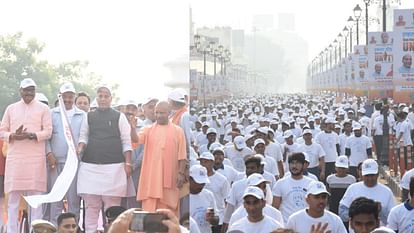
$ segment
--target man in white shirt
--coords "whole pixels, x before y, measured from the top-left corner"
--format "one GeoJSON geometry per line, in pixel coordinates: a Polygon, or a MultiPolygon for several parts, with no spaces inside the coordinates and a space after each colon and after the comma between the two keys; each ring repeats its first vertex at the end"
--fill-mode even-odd
{"type": "Polygon", "coordinates": [[[399,123],[397,124],[396,131],[396,147],[400,147],[400,150],[404,150],[404,158],[405,164],[407,167],[407,162],[406,162],[411,156],[408,151],[412,151],[413,144],[411,136],[411,131],[413,127],[410,122],[407,118],[408,112],[409,111],[408,107],[405,107],[402,112],[398,113],[399,123]]]}
{"type": "Polygon", "coordinates": [[[254,149],[256,153],[262,155],[264,158],[264,162],[266,163],[263,169],[273,175],[277,180],[279,173],[277,167],[276,162],[272,157],[268,156],[265,155],[265,142],[263,139],[259,138],[255,140],[254,145],[254,149]]]}
{"type": "Polygon", "coordinates": [[[264,153],[268,156],[273,158],[277,164],[277,174],[281,177],[283,176],[284,172],[283,164],[282,149],[281,145],[277,142],[271,142],[268,137],[269,129],[268,127],[261,127],[256,130],[256,137],[262,139],[265,143],[265,149],[264,153]]]}
{"type": "Polygon", "coordinates": [[[371,132],[373,134],[374,140],[376,147],[376,151],[378,160],[381,164],[388,165],[388,151],[385,150],[388,148],[383,148],[388,145],[388,135],[389,135],[393,133],[393,128],[395,124],[395,120],[394,115],[389,113],[389,107],[388,105],[384,105],[380,115],[375,118],[371,132]],[[388,131],[384,133],[384,128],[385,128],[388,127],[388,131]],[[384,124],[384,118],[387,119],[387,124],[384,124]]]}
{"type": "Polygon", "coordinates": [[[357,167],[359,163],[369,158],[372,158],[372,145],[370,139],[366,136],[362,134],[362,129],[360,124],[356,123],[353,128],[354,135],[350,136],[347,140],[345,146],[345,155],[349,156],[350,169],[350,174],[357,178],[357,167]]]}
{"type": "Polygon", "coordinates": [[[217,214],[219,217],[219,223],[217,226],[213,226],[213,232],[220,232],[223,221],[225,204],[225,199],[228,195],[230,190],[230,186],[228,182],[226,177],[219,173],[214,171],[213,167],[215,158],[210,152],[205,152],[199,156],[200,164],[207,169],[207,174],[210,182],[206,184],[204,188],[211,191],[214,195],[217,209],[217,214]]]}
{"type": "Polygon", "coordinates": [[[345,120],[342,125],[343,125],[343,132],[339,135],[340,153],[341,155],[345,155],[345,148],[347,137],[348,139],[351,135],[352,137],[352,125],[351,121],[345,120]]]}
{"type": "MultiPolygon", "coordinates": [[[[271,191],[268,185],[270,183],[263,176],[263,175],[256,173],[254,173],[247,178],[247,185],[250,186],[254,186],[259,188],[264,192],[265,196],[266,199],[266,193],[271,193],[271,191]]],[[[282,224],[283,224],[283,218],[280,211],[269,204],[267,202],[266,205],[263,210],[263,213],[268,216],[282,224]]],[[[244,217],[247,216],[247,212],[244,206],[241,206],[236,209],[232,215],[230,220],[229,225],[231,225],[235,222],[244,217]]]]}
{"type": "Polygon", "coordinates": [[[281,211],[285,222],[286,223],[290,215],[299,210],[303,209],[308,206],[305,201],[306,189],[313,180],[303,175],[305,159],[305,155],[302,153],[295,153],[290,156],[288,160],[289,164],[289,170],[292,175],[283,178],[277,181],[273,189],[273,206],[281,211]]]}
{"type": "Polygon", "coordinates": [[[309,167],[308,165],[307,171],[317,176],[319,180],[323,180],[325,179],[324,174],[325,176],[325,153],[320,145],[312,140],[312,131],[309,129],[305,129],[303,133],[303,137],[305,142],[306,143],[300,144],[299,149],[302,152],[306,153],[309,157],[309,167]]]}
{"type": "Polygon", "coordinates": [[[338,233],[348,233],[343,223],[339,217],[333,213],[325,209],[327,205],[328,201],[328,197],[330,194],[323,183],[318,181],[314,181],[307,187],[306,201],[308,204],[308,208],[298,211],[292,214],[288,219],[287,228],[292,229],[298,232],[309,232],[312,227],[315,228],[320,223],[327,223],[327,228],[325,230],[338,233]]]}
{"type": "Polygon", "coordinates": [[[403,233],[409,233],[414,232],[414,181],[414,177],[411,177],[409,185],[410,199],[392,208],[388,216],[388,224],[387,226],[396,232],[403,233]]]}
{"type": "Polygon", "coordinates": [[[254,154],[252,150],[248,148],[244,140],[244,136],[236,136],[234,139],[233,144],[224,148],[225,154],[229,160],[230,160],[234,168],[239,172],[244,172],[245,170],[244,159],[249,155],[254,154]]]}
{"type": "Polygon", "coordinates": [[[217,130],[214,128],[211,127],[207,129],[206,133],[207,143],[200,145],[200,146],[198,150],[199,154],[210,151],[210,146],[217,141],[217,130]]]}
{"type": "Polygon", "coordinates": [[[315,138],[315,142],[321,145],[325,153],[325,178],[331,174],[335,172],[335,163],[336,159],[339,155],[340,151],[339,142],[339,137],[336,133],[332,132],[334,127],[334,124],[337,122],[332,118],[330,117],[326,119],[325,124],[326,122],[326,127],[324,131],[320,132],[315,138]]]}
{"type": "Polygon", "coordinates": [[[214,214],[209,214],[207,213],[209,209],[213,209],[215,214],[217,210],[214,195],[210,191],[204,188],[205,185],[210,182],[208,177],[206,168],[200,165],[193,165],[190,169],[190,207],[190,216],[196,221],[201,232],[211,233],[212,231],[211,226],[219,224],[219,217],[214,214]]]}
{"type": "Polygon", "coordinates": [[[258,187],[250,186],[245,190],[243,197],[244,203],[244,207],[249,215],[237,221],[229,227],[229,232],[238,230],[244,232],[254,233],[258,233],[271,232],[283,226],[283,225],[269,217],[263,214],[263,209],[267,203],[264,199],[264,194],[262,190],[258,187]]]}
{"type": "Polygon", "coordinates": [[[413,168],[408,171],[405,172],[405,173],[401,179],[400,184],[400,186],[402,190],[401,197],[401,201],[403,202],[407,200],[408,199],[409,191],[409,185],[411,177],[414,177],[414,168],[413,168]]]}
{"type": "Polygon", "coordinates": [[[380,213],[380,218],[382,225],[386,225],[389,212],[395,205],[395,199],[393,194],[391,190],[386,186],[378,182],[378,165],[376,161],[372,159],[368,159],[363,162],[362,167],[362,171],[363,181],[355,183],[349,186],[342,199],[340,202],[339,211],[339,215],[344,222],[348,222],[348,216],[349,208],[353,200],[361,196],[366,197],[372,199],[377,202],[381,204],[380,213]]]}
{"type": "Polygon", "coordinates": [[[350,232],[361,233],[367,233],[372,231],[380,226],[379,213],[380,212],[378,202],[375,202],[374,200],[363,197],[358,197],[350,203],[349,212],[349,228],[350,232]]]}
{"type": "Polygon", "coordinates": [[[223,163],[223,162],[225,158],[224,150],[222,147],[218,147],[212,150],[212,152],[214,156],[214,167],[213,167],[215,171],[223,175],[227,178],[227,180],[230,185],[234,182],[238,180],[239,174],[240,173],[233,168],[233,167],[223,163]]]}

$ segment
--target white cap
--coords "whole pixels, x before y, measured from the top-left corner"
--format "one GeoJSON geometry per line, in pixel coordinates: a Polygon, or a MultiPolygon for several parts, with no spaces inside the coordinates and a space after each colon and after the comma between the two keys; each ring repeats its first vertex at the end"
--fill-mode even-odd
{"type": "Polygon", "coordinates": [[[26,88],[32,86],[36,87],[37,86],[33,79],[29,78],[27,78],[23,79],[20,83],[20,88],[26,88]]]}
{"type": "Polygon", "coordinates": [[[254,148],[259,144],[265,144],[265,141],[263,139],[259,138],[255,140],[254,143],[254,148]]]}
{"type": "Polygon", "coordinates": [[[356,122],[353,126],[353,130],[361,130],[362,127],[361,124],[357,123],[356,122]]]}
{"type": "Polygon", "coordinates": [[[207,129],[206,134],[207,135],[212,133],[217,134],[217,130],[214,128],[211,127],[207,129]]]}
{"type": "Polygon", "coordinates": [[[207,173],[207,169],[204,167],[200,165],[196,164],[196,165],[191,166],[189,174],[191,178],[192,177],[196,183],[201,184],[205,184],[210,183],[207,173]]]}
{"type": "Polygon", "coordinates": [[[145,105],[153,101],[158,102],[158,99],[157,98],[149,97],[147,98],[146,98],[142,104],[143,105],[145,105]]]}
{"type": "Polygon", "coordinates": [[[382,226],[378,228],[377,228],[370,232],[373,233],[395,233],[395,231],[387,227],[383,226],[382,226]]]}
{"type": "Polygon", "coordinates": [[[409,113],[409,108],[408,107],[404,107],[402,111],[405,113],[409,113]]]}
{"type": "Polygon", "coordinates": [[[367,159],[363,162],[362,167],[362,174],[363,176],[367,175],[378,174],[378,165],[376,161],[372,159],[367,159]]]}
{"type": "Polygon", "coordinates": [[[311,134],[312,136],[312,130],[310,129],[306,129],[303,131],[303,135],[307,134],[311,134]]]}
{"type": "Polygon", "coordinates": [[[168,98],[172,100],[177,102],[184,103],[186,102],[185,97],[186,93],[181,89],[176,89],[172,91],[168,96],[168,98]]]}
{"type": "Polygon", "coordinates": [[[134,105],[136,108],[138,106],[138,102],[132,99],[129,99],[125,101],[122,105],[126,105],[124,106],[130,105],[134,105]]]}
{"type": "Polygon", "coordinates": [[[244,198],[248,196],[253,196],[257,198],[258,199],[264,199],[264,195],[263,191],[259,188],[254,186],[248,186],[245,191],[243,197],[244,198]]]}
{"type": "Polygon", "coordinates": [[[268,132],[268,127],[260,127],[256,130],[259,131],[261,133],[266,134],[267,136],[268,132]]]}
{"type": "Polygon", "coordinates": [[[213,160],[214,162],[214,155],[210,152],[206,151],[208,152],[204,152],[200,155],[199,159],[213,160]]]}
{"type": "Polygon", "coordinates": [[[65,83],[61,85],[60,89],[60,93],[62,94],[68,92],[76,93],[75,89],[73,85],[74,84],[67,82],[69,83],[65,83]]]}
{"type": "Polygon", "coordinates": [[[341,125],[339,124],[335,124],[334,127],[336,129],[341,129],[341,125]]]}
{"type": "Polygon", "coordinates": [[[325,185],[322,182],[318,181],[314,181],[310,183],[307,189],[307,192],[306,197],[311,194],[312,195],[318,195],[322,193],[326,193],[326,194],[330,195],[330,194],[327,190],[325,185]]]}
{"type": "Polygon", "coordinates": [[[250,186],[255,186],[260,184],[264,182],[269,183],[263,176],[264,175],[262,175],[258,173],[254,173],[250,175],[247,179],[247,185],[250,186]]]}
{"type": "Polygon", "coordinates": [[[308,153],[304,152],[301,153],[303,153],[305,157],[305,161],[309,163],[310,163],[310,157],[308,153]]]}
{"type": "Polygon", "coordinates": [[[210,126],[209,122],[203,122],[202,125],[203,128],[205,126],[210,127],[210,126]]]}
{"type": "Polygon", "coordinates": [[[335,164],[336,167],[345,168],[349,168],[349,161],[347,156],[346,155],[342,155],[338,157],[337,158],[335,164]]]}
{"type": "Polygon", "coordinates": [[[47,102],[47,103],[49,102],[47,97],[42,93],[36,93],[35,96],[35,100],[37,100],[41,102],[47,102]]]}
{"type": "Polygon", "coordinates": [[[283,134],[284,139],[286,139],[292,136],[293,136],[293,134],[291,130],[286,130],[283,134]]]}
{"type": "MultiPolygon", "coordinates": [[[[211,150],[213,154],[214,154],[219,151],[221,151],[224,155],[225,151],[224,153],[224,148],[220,146],[217,147],[211,150]]],[[[210,147],[211,149],[211,146],[210,147]]]]}
{"type": "Polygon", "coordinates": [[[40,229],[44,230],[40,232],[49,233],[49,232],[52,233],[57,231],[57,230],[56,226],[52,223],[48,221],[40,219],[39,219],[32,221],[31,225],[33,229],[40,229]]]}
{"type": "Polygon", "coordinates": [[[237,149],[241,149],[239,150],[246,148],[247,146],[246,144],[243,136],[237,136],[235,137],[233,142],[237,149]]]}
{"type": "Polygon", "coordinates": [[[334,124],[337,122],[331,117],[330,117],[326,119],[325,123],[328,124],[330,123],[334,124]]]}
{"type": "Polygon", "coordinates": [[[255,107],[254,110],[255,114],[257,112],[260,112],[260,108],[259,107],[255,107]]]}
{"type": "Polygon", "coordinates": [[[315,120],[316,119],[312,116],[308,117],[307,121],[308,119],[308,122],[314,122],[315,120]]]}

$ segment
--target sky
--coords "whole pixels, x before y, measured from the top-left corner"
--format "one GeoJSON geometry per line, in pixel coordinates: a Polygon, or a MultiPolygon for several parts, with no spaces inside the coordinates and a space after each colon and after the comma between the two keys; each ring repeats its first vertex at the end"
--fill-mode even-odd
{"type": "MultiPolygon", "coordinates": [[[[165,98],[170,90],[163,85],[172,77],[170,70],[164,66],[165,63],[179,59],[184,60],[188,57],[189,39],[189,9],[191,5],[195,27],[208,26],[229,26],[251,30],[250,22],[254,14],[296,13],[296,31],[308,42],[309,48],[308,54],[311,59],[332,42],[345,25],[348,17],[353,14],[352,10],[358,2],[363,9],[363,0],[254,0],[155,0],[151,1],[117,0],[98,1],[94,0],[1,0],[0,5],[3,10],[0,16],[0,35],[12,34],[21,31],[27,39],[33,37],[47,45],[41,57],[54,64],[79,60],[86,60],[90,62],[89,70],[102,76],[105,84],[120,84],[119,96],[123,99],[134,99],[140,101],[149,97],[165,98]]],[[[414,0],[401,0],[404,7],[414,7],[414,0]]]]}
{"type": "Polygon", "coordinates": [[[3,11],[0,15],[0,35],[12,34],[21,31],[26,38],[34,37],[47,45],[40,57],[54,64],[79,60],[86,60],[90,62],[89,71],[102,75],[104,84],[120,84],[118,95],[122,99],[132,99],[140,101],[150,97],[166,98],[170,90],[163,85],[172,77],[170,70],[163,65],[166,63],[184,57],[188,57],[189,39],[189,6],[187,2],[165,1],[158,0],[149,1],[119,0],[115,1],[55,0],[41,0],[37,1],[25,0],[1,0],[0,5],[3,11]]]}
{"type": "MultiPolygon", "coordinates": [[[[363,10],[362,15],[365,15],[365,3],[361,0],[269,0],[258,0],[254,1],[248,0],[211,0],[207,2],[202,0],[193,0],[191,4],[193,15],[193,19],[196,28],[206,26],[210,27],[219,26],[230,26],[236,29],[246,29],[247,34],[253,30],[251,24],[253,15],[264,14],[274,14],[277,20],[277,13],[295,13],[295,18],[296,32],[307,41],[309,48],[309,60],[311,60],[331,43],[335,40],[337,36],[347,24],[347,20],[349,16],[353,16],[353,9],[358,3],[363,10]]],[[[401,0],[401,5],[394,3],[391,5],[403,8],[414,8],[414,1],[410,0],[401,0]]],[[[376,16],[378,4],[373,4],[368,8],[370,16],[376,16]]],[[[373,24],[369,30],[376,30],[377,26],[373,24]]],[[[364,37],[360,40],[360,44],[364,43],[364,37]]],[[[365,26],[359,25],[360,29],[365,26]]],[[[277,27],[277,21],[274,26],[277,27]]]]}

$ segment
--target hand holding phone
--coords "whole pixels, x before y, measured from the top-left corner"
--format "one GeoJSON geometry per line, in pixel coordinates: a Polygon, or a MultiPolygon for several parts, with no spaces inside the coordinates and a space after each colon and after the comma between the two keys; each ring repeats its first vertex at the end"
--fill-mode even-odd
{"type": "Polygon", "coordinates": [[[130,224],[129,230],[133,231],[144,232],[168,232],[168,227],[162,223],[163,220],[167,220],[168,218],[165,214],[159,213],[152,213],[145,211],[134,211],[133,214],[132,220],[130,224]]]}

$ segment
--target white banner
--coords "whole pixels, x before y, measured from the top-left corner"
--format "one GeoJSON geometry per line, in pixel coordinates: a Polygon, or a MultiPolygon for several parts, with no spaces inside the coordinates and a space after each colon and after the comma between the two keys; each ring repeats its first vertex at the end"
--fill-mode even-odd
{"type": "Polygon", "coordinates": [[[40,195],[26,196],[24,197],[27,202],[32,208],[36,208],[40,205],[44,203],[51,203],[61,201],[64,197],[70,186],[76,174],[78,167],[78,160],[74,143],[71,130],[68,121],[66,114],[65,108],[61,96],[58,96],[62,123],[65,137],[66,141],[68,145],[68,152],[66,161],[63,170],[57,178],[55,183],[52,189],[49,194],[40,195]]]}

